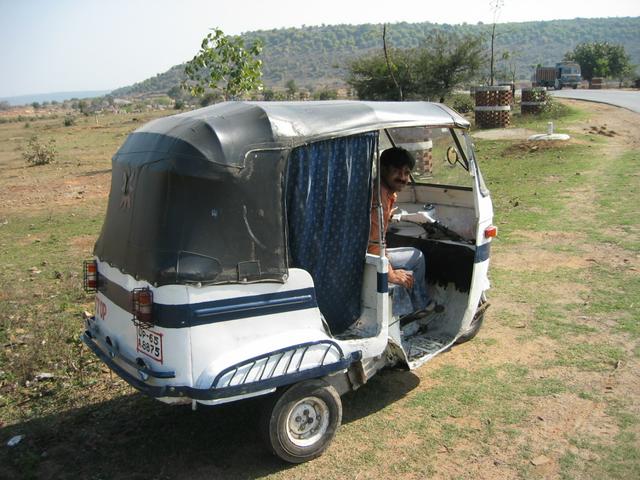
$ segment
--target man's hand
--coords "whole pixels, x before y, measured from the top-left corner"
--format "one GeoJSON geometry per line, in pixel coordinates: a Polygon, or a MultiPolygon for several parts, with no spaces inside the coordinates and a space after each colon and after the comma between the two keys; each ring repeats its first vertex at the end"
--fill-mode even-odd
{"type": "Polygon", "coordinates": [[[414,280],[412,272],[400,269],[395,269],[391,271],[390,270],[388,278],[389,282],[400,285],[410,290],[413,286],[414,280]]]}

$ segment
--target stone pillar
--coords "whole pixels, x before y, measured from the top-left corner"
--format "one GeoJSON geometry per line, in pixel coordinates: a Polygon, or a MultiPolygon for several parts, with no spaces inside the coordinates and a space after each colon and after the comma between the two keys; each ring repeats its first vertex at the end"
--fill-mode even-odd
{"type": "Polygon", "coordinates": [[[511,87],[507,86],[484,86],[475,88],[475,114],[476,126],[479,128],[504,128],[510,126],[510,121],[512,94],[511,87]]]}
{"type": "Polygon", "coordinates": [[[531,88],[522,88],[521,111],[522,114],[538,114],[542,112],[547,101],[547,94],[546,87],[535,87],[531,88]]]}

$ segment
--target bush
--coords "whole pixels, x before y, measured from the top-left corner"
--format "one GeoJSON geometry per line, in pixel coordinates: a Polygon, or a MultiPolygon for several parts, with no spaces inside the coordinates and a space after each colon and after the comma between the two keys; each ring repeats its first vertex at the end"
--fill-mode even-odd
{"type": "Polygon", "coordinates": [[[23,157],[28,164],[36,166],[48,164],[53,162],[56,160],[57,152],[54,139],[50,139],[48,143],[41,143],[37,136],[33,136],[29,140],[27,145],[22,153],[23,157]]]}
{"type": "Polygon", "coordinates": [[[567,115],[570,110],[567,106],[560,103],[556,101],[549,95],[547,95],[546,103],[543,108],[540,116],[541,118],[554,119],[560,118],[567,115]]]}
{"type": "Polygon", "coordinates": [[[450,107],[459,113],[468,113],[474,111],[474,102],[470,95],[466,94],[453,94],[445,103],[450,107]]]}
{"type": "Polygon", "coordinates": [[[75,119],[73,116],[69,115],[66,115],[64,119],[64,126],[67,127],[75,125],[75,119]]]}

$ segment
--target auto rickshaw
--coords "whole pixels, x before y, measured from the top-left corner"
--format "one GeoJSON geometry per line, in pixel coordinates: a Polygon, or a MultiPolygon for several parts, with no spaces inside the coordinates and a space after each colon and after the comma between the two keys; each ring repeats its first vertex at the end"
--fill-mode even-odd
{"type": "Polygon", "coordinates": [[[113,158],[111,187],[105,221],[94,249],[94,259],[84,262],[84,288],[95,293],[95,315],[87,319],[82,341],[113,371],[136,389],[168,404],[214,405],[267,395],[261,427],[270,450],[287,462],[299,463],[317,457],[328,447],[342,419],[341,395],[363,385],[382,368],[397,365],[415,369],[439,353],[477,334],[485,312],[491,238],[496,234],[491,200],[476,161],[466,119],[444,105],[424,102],[325,101],[321,102],[228,102],[152,121],[131,134],[113,158]],[[400,221],[377,233],[380,255],[367,254],[371,211],[380,209],[380,198],[372,198],[380,178],[379,153],[392,146],[401,146],[417,157],[411,183],[399,194],[398,205],[414,222],[400,221]],[[408,245],[422,250],[426,259],[428,292],[440,308],[419,319],[394,316],[392,304],[399,287],[388,282],[386,248],[408,245]],[[431,223],[415,223],[416,212],[428,212],[431,223]]]}

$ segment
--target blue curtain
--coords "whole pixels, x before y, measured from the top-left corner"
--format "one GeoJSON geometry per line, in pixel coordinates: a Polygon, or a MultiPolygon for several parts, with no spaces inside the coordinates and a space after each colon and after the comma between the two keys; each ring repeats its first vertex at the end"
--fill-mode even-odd
{"type": "Polygon", "coordinates": [[[334,334],[342,332],[360,317],[360,300],[365,258],[367,248],[370,223],[371,170],[377,139],[377,132],[318,142],[294,149],[289,158],[286,180],[286,194],[290,267],[303,268],[310,273],[314,281],[318,305],[334,334]]]}

